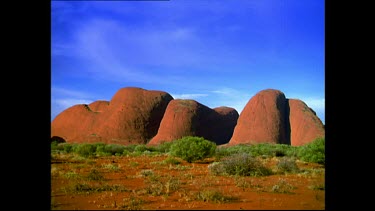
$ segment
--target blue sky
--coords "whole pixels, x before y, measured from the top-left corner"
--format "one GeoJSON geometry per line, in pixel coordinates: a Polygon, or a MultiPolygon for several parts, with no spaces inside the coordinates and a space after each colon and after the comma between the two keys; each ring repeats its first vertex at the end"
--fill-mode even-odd
{"type": "Polygon", "coordinates": [[[159,90],[168,92],[176,99],[193,99],[211,108],[222,106],[233,107],[240,113],[248,101],[259,91],[270,88],[282,91],[287,98],[301,99],[313,109],[324,123],[325,117],[324,6],[324,0],[198,0],[173,0],[163,1],[51,1],[51,120],[65,109],[76,104],[88,104],[97,100],[110,100],[119,89],[125,87],[139,87],[150,90],[159,90]]]}

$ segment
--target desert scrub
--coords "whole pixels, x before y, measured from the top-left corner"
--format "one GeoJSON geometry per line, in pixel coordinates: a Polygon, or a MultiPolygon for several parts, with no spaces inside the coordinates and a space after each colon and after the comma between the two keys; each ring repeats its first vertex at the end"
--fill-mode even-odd
{"type": "Polygon", "coordinates": [[[271,191],[277,193],[289,193],[287,194],[293,193],[290,191],[296,188],[294,187],[285,180],[283,179],[279,179],[277,183],[278,184],[273,185],[271,191]]]}
{"type": "Polygon", "coordinates": [[[236,200],[236,198],[231,196],[227,196],[216,190],[201,190],[203,191],[199,191],[196,196],[196,199],[199,200],[206,202],[212,202],[217,203],[228,202],[236,200]]]}
{"type": "Polygon", "coordinates": [[[212,174],[217,175],[227,175],[248,176],[262,176],[271,175],[273,171],[269,169],[264,166],[263,165],[257,158],[245,153],[241,153],[239,154],[235,154],[228,157],[227,157],[220,162],[209,166],[209,169],[212,174]]]}
{"type": "Polygon", "coordinates": [[[99,156],[109,156],[114,155],[118,156],[122,155],[125,148],[125,146],[120,145],[116,144],[112,144],[96,143],[97,144],[93,144],[96,148],[96,155],[99,156]]]}
{"type": "Polygon", "coordinates": [[[284,157],[280,158],[277,164],[277,171],[280,173],[298,173],[299,171],[299,169],[294,158],[287,157],[284,157]]]}
{"type": "Polygon", "coordinates": [[[325,165],[325,138],[317,138],[312,142],[303,146],[300,147],[298,151],[298,157],[303,161],[308,162],[312,162],[325,165]]]}
{"type": "Polygon", "coordinates": [[[251,182],[247,181],[244,177],[240,177],[236,176],[235,179],[235,183],[236,187],[242,188],[242,189],[244,192],[246,188],[250,188],[251,186],[251,182]]]}
{"type": "Polygon", "coordinates": [[[120,169],[120,167],[116,164],[104,164],[103,163],[102,168],[109,169],[111,171],[119,171],[120,169]]]}
{"type": "Polygon", "coordinates": [[[153,196],[168,195],[173,192],[179,189],[179,188],[181,184],[180,180],[172,176],[167,177],[167,178],[159,176],[156,176],[152,175],[144,182],[147,184],[146,189],[146,193],[147,193],[153,196]]]}
{"type": "Polygon", "coordinates": [[[75,144],[64,143],[60,143],[52,142],[51,145],[51,152],[68,153],[72,152],[73,147],[75,144]]]}
{"type": "Polygon", "coordinates": [[[96,155],[96,146],[92,144],[78,144],[77,146],[73,148],[75,153],[76,153],[81,156],[86,158],[88,157],[92,157],[96,155]]]}
{"type": "Polygon", "coordinates": [[[151,169],[143,169],[142,171],[141,169],[140,175],[145,177],[154,175],[154,171],[151,169]]]}
{"type": "Polygon", "coordinates": [[[215,153],[216,145],[215,143],[200,137],[187,136],[180,139],[173,141],[173,143],[170,149],[170,155],[178,157],[190,163],[199,160],[212,156],[215,153]]]}
{"type": "Polygon", "coordinates": [[[227,147],[216,148],[215,155],[216,160],[220,160],[221,158],[230,156],[234,154],[244,153],[249,154],[250,152],[250,147],[252,146],[243,144],[238,144],[238,145],[227,147]]]}
{"type": "Polygon", "coordinates": [[[316,184],[309,186],[309,189],[316,190],[325,190],[325,184],[316,184]]]}
{"type": "Polygon", "coordinates": [[[293,157],[297,156],[297,147],[289,146],[291,145],[279,144],[262,143],[258,144],[241,144],[234,146],[227,147],[217,148],[215,154],[215,158],[218,160],[224,157],[227,157],[235,154],[239,154],[244,153],[257,157],[257,156],[261,156],[265,158],[270,157],[282,157],[284,156],[293,157]]]}
{"type": "Polygon", "coordinates": [[[77,173],[73,171],[69,171],[63,174],[63,176],[67,179],[80,179],[83,177],[77,173]]]}
{"type": "Polygon", "coordinates": [[[163,163],[168,164],[177,165],[181,163],[180,161],[172,157],[167,157],[166,159],[162,161],[163,163]]]}
{"type": "Polygon", "coordinates": [[[162,143],[156,146],[155,149],[157,151],[161,153],[169,153],[171,146],[172,146],[172,142],[162,142],[162,143]]]}
{"type": "Polygon", "coordinates": [[[259,144],[255,144],[250,146],[250,154],[254,156],[273,157],[293,156],[297,155],[296,154],[295,149],[293,146],[282,144],[275,144],[265,143],[261,143],[259,144]]]}
{"type": "Polygon", "coordinates": [[[88,194],[98,192],[108,191],[125,192],[129,192],[131,191],[124,186],[120,184],[90,184],[86,182],[81,183],[77,182],[78,183],[71,184],[70,186],[61,188],[65,193],[84,193],[88,194]]]}
{"type": "Polygon", "coordinates": [[[95,169],[91,169],[87,176],[87,179],[90,180],[97,180],[99,181],[104,180],[104,175],[103,177],[102,173],[95,169]]]}
{"type": "Polygon", "coordinates": [[[123,203],[118,206],[121,210],[143,210],[142,205],[144,204],[144,200],[138,198],[132,195],[131,194],[130,198],[123,198],[123,203]]]}

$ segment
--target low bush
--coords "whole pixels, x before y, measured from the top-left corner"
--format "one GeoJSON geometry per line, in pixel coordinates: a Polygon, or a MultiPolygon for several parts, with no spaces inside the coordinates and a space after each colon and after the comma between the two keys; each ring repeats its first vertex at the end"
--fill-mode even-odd
{"type": "Polygon", "coordinates": [[[286,157],[284,157],[280,159],[277,164],[277,168],[280,173],[298,173],[299,171],[299,169],[294,158],[286,157]]]}
{"type": "Polygon", "coordinates": [[[215,153],[216,145],[215,143],[205,139],[201,137],[186,136],[178,140],[173,141],[173,143],[170,148],[170,152],[172,156],[175,156],[180,158],[190,163],[199,160],[212,156],[215,153]]]}
{"type": "Polygon", "coordinates": [[[92,144],[79,144],[75,146],[77,147],[73,147],[74,152],[83,157],[91,157],[96,155],[96,146],[92,144]]]}
{"type": "Polygon", "coordinates": [[[300,160],[307,162],[312,162],[321,164],[325,165],[325,139],[323,138],[317,138],[312,142],[306,145],[300,147],[298,151],[298,156],[300,160]]]}
{"type": "Polygon", "coordinates": [[[263,165],[257,158],[245,153],[240,153],[238,154],[234,154],[226,158],[222,161],[218,163],[214,163],[209,166],[209,171],[215,175],[226,175],[249,176],[262,176],[271,175],[273,171],[269,169],[264,166],[263,165]]]}
{"type": "Polygon", "coordinates": [[[160,152],[161,153],[167,153],[169,152],[172,145],[172,142],[162,142],[162,143],[158,145],[155,147],[156,151],[160,152]]]}

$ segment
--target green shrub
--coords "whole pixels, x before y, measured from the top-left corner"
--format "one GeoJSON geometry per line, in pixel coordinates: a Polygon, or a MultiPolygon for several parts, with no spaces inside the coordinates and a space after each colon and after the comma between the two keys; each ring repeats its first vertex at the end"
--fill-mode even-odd
{"type": "Polygon", "coordinates": [[[300,147],[298,152],[298,156],[302,161],[309,162],[317,163],[325,165],[325,139],[323,138],[317,138],[312,142],[306,145],[300,147]]]}
{"type": "Polygon", "coordinates": [[[132,144],[131,145],[123,146],[125,147],[124,150],[127,150],[129,152],[134,152],[135,151],[135,147],[139,146],[138,145],[132,144]]]}
{"type": "Polygon", "coordinates": [[[261,143],[259,144],[251,145],[250,150],[251,155],[256,156],[276,157],[282,157],[287,155],[290,147],[290,145],[281,144],[261,143]]]}
{"type": "Polygon", "coordinates": [[[243,144],[238,144],[238,145],[227,147],[225,147],[217,148],[215,152],[215,158],[218,160],[224,157],[226,157],[230,156],[234,154],[245,153],[250,153],[250,147],[252,146],[243,144]]]}
{"type": "Polygon", "coordinates": [[[158,145],[155,147],[156,151],[160,152],[161,153],[166,153],[170,152],[170,148],[171,148],[173,142],[162,142],[162,143],[158,145]]]}
{"type": "Polygon", "coordinates": [[[216,145],[215,143],[200,137],[187,136],[175,141],[174,141],[170,148],[170,151],[171,155],[178,157],[190,163],[199,160],[212,156],[215,153],[216,145]]]}
{"type": "Polygon", "coordinates": [[[124,155],[125,156],[130,154],[130,152],[125,148],[123,152],[122,151],[122,155],[124,155]]]}
{"type": "Polygon", "coordinates": [[[71,153],[73,150],[73,145],[65,143],[62,143],[64,144],[60,144],[63,146],[64,152],[69,153],[71,153]]]}
{"type": "Polygon", "coordinates": [[[147,150],[148,150],[147,146],[143,144],[139,144],[141,145],[136,145],[134,149],[135,152],[143,152],[147,150]]]}
{"type": "Polygon", "coordinates": [[[51,144],[51,150],[58,150],[58,145],[60,144],[56,141],[52,141],[51,144]]]}
{"type": "Polygon", "coordinates": [[[272,171],[264,166],[263,165],[257,158],[245,153],[241,153],[237,154],[234,154],[228,157],[221,162],[213,164],[214,165],[209,166],[209,171],[215,175],[224,175],[251,176],[262,176],[271,175],[272,171]]]}
{"type": "Polygon", "coordinates": [[[78,154],[83,157],[90,157],[95,156],[96,152],[96,146],[92,144],[79,144],[74,148],[74,152],[78,154]]]}
{"type": "Polygon", "coordinates": [[[96,154],[100,156],[106,155],[107,153],[105,151],[106,144],[104,143],[98,143],[94,144],[96,148],[96,154]]]}
{"type": "Polygon", "coordinates": [[[106,153],[110,153],[112,155],[116,155],[116,153],[118,153],[122,154],[125,148],[124,146],[116,144],[109,144],[105,146],[104,150],[106,153]]]}
{"type": "Polygon", "coordinates": [[[260,144],[247,145],[243,144],[227,147],[217,148],[215,154],[216,159],[220,159],[224,157],[227,157],[231,155],[244,153],[257,157],[257,156],[270,157],[281,157],[286,156],[295,157],[297,153],[296,152],[296,147],[293,147],[289,145],[281,144],[260,143],[260,144]]]}
{"type": "Polygon", "coordinates": [[[66,143],[62,143],[52,142],[51,145],[51,149],[52,151],[69,152],[71,151],[71,147],[73,145],[66,143]],[[67,149],[66,151],[66,147],[69,147],[70,149],[67,149]]]}
{"type": "Polygon", "coordinates": [[[177,160],[172,157],[169,157],[164,160],[162,162],[166,164],[179,165],[181,162],[177,160]]]}

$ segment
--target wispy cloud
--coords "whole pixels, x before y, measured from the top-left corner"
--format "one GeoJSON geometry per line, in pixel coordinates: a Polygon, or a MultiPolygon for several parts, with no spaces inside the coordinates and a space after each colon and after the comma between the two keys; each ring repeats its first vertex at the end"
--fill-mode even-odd
{"type": "Polygon", "coordinates": [[[60,113],[66,109],[74,105],[79,104],[89,104],[98,99],[97,98],[96,96],[92,94],[80,91],[62,88],[60,87],[53,86],[51,89],[51,120],[53,119],[60,113]]]}
{"type": "Polygon", "coordinates": [[[207,94],[171,94],[174,99],[196,99],[204,97],[206,97],[209,95],[207,94]]]}
{"type": "Polygon", "coordinates": [[[228,96],[238,96],[239,94],[243,94],[240,91],[232,88],[224,87],[226,88],[222,88],[215,90],[211,91],[212,93],[228,96]]]}
{"type": "Polygon", "coordinates": [[[317,116],[320,118],[323,123],[325,123],[325,98],[323,97],[307,95],[295,94],[297,95],[290,95],[293,97],[287,97],[290,99],[298,99],[304,102],[309,107],[315,111],[317,116]]]}
{"type": "Polygon", "coordinates": [[[199,55],[195,49],[197,39],[194,34],[194,29],[185,27],[178,27],[165,29],[131,28],[117,21],[106,19],[93,19],[84,24],[81,28],[76,29],[74,43],[56,44],[54,54],[64,54],[64,49],[66,55],[78,58],[85,60],[91,77],[100,78],[104,78],[107,80],[125,81],[162,84],[174,83],[174,80],[167,79],[177,78],[181,72],[178,67],[183,67],[197,65],[204,60],[199,55]],[[165,72],[168,68],[168,74],[165,72]],[[74,49],[69,47],[74,46],[74,49]],[[152,68],[153,72],[149,70],[152,68]]]}
{"type": "Polygon", "coordinates": [[[96,78],[100,78],[111,81],[122,81],[161,84],[170,84],[174,85],[182,83],[184,81],[176,81],[171,79],[188,77],[193,76],[202,72],[202,71],[215,73],[230,70],[235,71],[232,66],[240,64],[240,59],[244,56],[238,54],[236,50],[230,48],[235,48],[220,41],[221,45],[217,45],[215,40],[208,39],[202,36],[202,29],[198,27],[179,25],[181,26],[168,25],[158,28],[146,25],[137,27],[131,26],[117,20],[106,18],[94,18],[76,25],[72,34],[73,39],[65,40],[65,44],[61,39],[52,43],[52,55],[57,56],[62,55],[78,59],[85,63],[86,68],[81,70],[88,72],[88,77],[96,78]],[[227,64],[228,68],[224,68],[227,64]]]}
{"type": "Polygon", "coordinates": [[[74,99],[68,98],[66,99],[57,99],[54,101],[59,107],[64,108],[68,108],[74,105],[81,104],[89,104],[93,102],[92,100],[84,99],[74,99]]]}
{"type": "Polygon", "coordinates": [[[51,90],[52,97],[67,96],[73,98],[91,98],[96,97],[89,93],[88,93],[80,91],[68,89],[63,88],[54,86],[53,87],[52,85],[51,90]]]}
{"type": "Polygon", "coordinates": [[[309,107],[316,111],[321,111],[325,109],[325,99],[319,98],[306,98],[304,101],[309,107]]]}
{"type": "Polygon", "coordinates": [[[212,107],[226,106],[231,107],[237,110],[238,113],[240,114],[247,103],[252,96],[253,94],[248,90],[241,90],[236,88],[226,87],[222,87],[211,91],[210,92],[214,94],[214,95],[211,101],[212,103],[212,107]]]}

